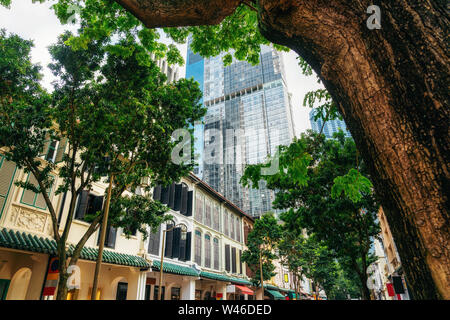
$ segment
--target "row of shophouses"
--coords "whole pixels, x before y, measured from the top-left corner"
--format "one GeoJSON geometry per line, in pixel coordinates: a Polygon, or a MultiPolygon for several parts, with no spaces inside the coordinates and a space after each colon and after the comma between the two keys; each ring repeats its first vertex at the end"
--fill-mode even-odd
{"type": "Polygon", "coordinates": [[[373,263],[370,271],[372,278],[370,290],[371,288],[372,299],[377,300],[410,300],[410,296],[408,290],[408,286],[407,279],[404,274],[399,254],[388,223],[382,207],[380,207],[378,211],[378,220],[380,225],[381,231],[378,238],[374,239],[373,250],[377,260],[373,263]]]}
{"type": "MultiPolygon", "coordinates": [[[[127,238],[121,229],[108,228],[96,299],[107,300],[156,300],[158,296],[161,254],[164,254],[162,294],[164,300],[204,300],[255,299],[257,290],[249,280],[249,270],[241,258],[248,234],[255,220],[194,175],[190,175],[179,182],[166,187],[156,186],[153,190],[153,198],[167,205],[174,221],[160,226],[158,232],[153,232],[145,239],[139,231],[127,238]],[[162,234],[166,234],[164,252],[162,252],[162,234]]],[[[53,233],[51,219],[42,194],[23,189],[15,185],[14,181],[36,182],[33,176],[16,167],[15,163],[8,161],[0,152],[0,299],[26,300],[53,299],[57,280],[55,273],[56,244],[52,237],[53,233]]],[[[85,191],[78,197],[74,220],[68,238],[68,243],[75,246],[89,226],[83,217],[102,206],[107,185],[100,182],[93,184],[91,189],[85,191]]],[[[98,249],[99,230],[88,239],[77,264],[80,272],[80,289],[70,291],[67,299],[90,299],[95,265],[98,249]]],[[[277,276],[265,284],[264,299],[292,299],[295,294],[291,274],[278,263],[277,276]]],[[[62,232],[67,216],[70,194],[55,194],[56,186],[63,182],[54,171],[55,181],[49,195],[58,215],[60,232],[62,232]]],[[[65,149],[53,145],[51,159],[46,155],[42,161],[55,161],[65,149]]],[[[304,280],[303,299],[308,299],[310,291],[309,281],[304,280]]]]}

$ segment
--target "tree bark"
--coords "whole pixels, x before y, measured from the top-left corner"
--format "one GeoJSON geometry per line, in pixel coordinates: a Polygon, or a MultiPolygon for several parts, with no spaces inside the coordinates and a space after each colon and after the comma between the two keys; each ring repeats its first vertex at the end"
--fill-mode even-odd
{"type": "MultiPolygon", "coordinates": [[[[449,16],[445,0],[399,0],[393,1],[345,0],[336,1],[320,0],[259,0],[259,30],[269,41],[287,46],[304,58],[317,73],[337,105],[369,169],[374,186],[391,228],[413,296],[418,299],[450,299],[450,263],[448,198],[446,190],[450,189],[448,168],[450,151],[449,118],[449,58],[445,40],[449,32],[449,16]],[[381,9],[381,29],[370,30],[366,24],[370,14],[365,13],[371,4],[377,4],[381,9]]],[[[119,0],[149,27],[193,25],[217,23],[235,9],[237,1],[221,1],[220,12],[208,12],[215,0],[203,11],[199,9],[206,1],[172,1],[156,14],[148,12],[160,1],[119,0]],[[188,10],[174,18],[170,18],[171,11],[182,8],[189,2],[188,10]]]]}
{"type": "Polygon", "coordinates": [[[268,40],[291,47],[310,64],[319,76],[337,104],[368,167],[378,196],[385,211],[394,236],[408,281],[413,289],[413,296],[419,299],[450,298],[449,216],[447,203],[449,150],[448,115],[449,98],[448,94],[449,60],[445,45],[445,37],[448,33],[449,23],[444,1],[385,1],[379,4],[381,11],[381,29],[370,30],[365,23],[369,16],[366,11],[371,1],[284,1],[268,1],[261,1],[260,30],[268,40]]]}

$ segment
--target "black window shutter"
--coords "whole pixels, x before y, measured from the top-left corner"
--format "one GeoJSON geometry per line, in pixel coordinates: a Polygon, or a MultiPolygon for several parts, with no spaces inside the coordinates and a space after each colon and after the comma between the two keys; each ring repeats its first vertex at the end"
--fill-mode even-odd
{"type": "Polygon", "coordinates": [[[75,215],[75,219],[83,220],[86,210],[88,202],[89,191],[85,190],[83,190],[79,196],[78,199],[77,209],[75,215]]]}
{"type": "Polygon", "coordinates": [[[179,258],[180,252],[180,244],[181,232],[181,228],[175,228],[173,231],[172,250],[172,258],[179,258]]]}
{"type": "Polygon", "coordinates": [[[186,259],[186,239],[183,240],[181,237],[181,231],[180,233],[179,250],[179,257],[178,257],[180,261],[185,261],[186,259]]]}
{"type": "Polygon", "coordinates": [[[236,248],[233,247],[231,251],[232,265],[232,273],[236,273],[237,272],[236,257],[236,248]]]}
{"type": "Polygon", "coordinates": [[[151,233],[149,238],[149,242],[148,253],[154,254],[155,255],[159,255],[159,251],[160,235],[161,229],[160,227],[156,233],[152,232],[151,233]]]}
{"type": "Polygon", "coordinates": [[[92,201],[88,211],[89,214],[93,214],[97,212],[102,210],[103,204],[103,196],[94,196],[94,198],[92,201]]]}
{"type": "Polygon", "coordinates": [[[169,202],[169,186],[165,186],[167,187],[162,187],[161,192],[161,198],[160,202],[164,204],[168,204],[169,202]]]}
{"type": "Polygon", "coordinates": [[[185,257],[185,261],[190,261],[191,257],[191,244],[192,232],[187,232],[186,237],[186,244],[185,257]]]}
{"type": "MultiPolygon", "coordinates": [[[[173,230],[166,232],[166,239],[164,256],[167,257],[171,258],[172,256],[173,231],[173,230]]],[[[169,229],[173,227],[173,225],[167,225],[167,229],[169,229]]]]}
{"type": "Polygon", "coordinates": [[[174,209],[175,195],[175,183],[172,183],[169,187],[169,199],[168,206],[173,209],[174,209]]]}
{"type": "Polygon", "coordinates": [[[186,186],[182,186],[181,197],[181,204],[180,213],[184,215],[188,214],[187,213],[187,211],[188,203],[187,205],[188,199],[188,189],[186,186]]]}
{"type": "Polygon", "coordinates": [[[403,285],[402,278],[399,276],[393,276],[392,278],[393,282],[394,290],[396,294],[404,294],[405,292],[403,285]]]}
{"type": "Polygon", "coordinates": [[[192,216],[193,200],[193,191],[188,191],[187,202],[187,207],[186,216],[192,216]]]}
{"type": "Polygon", "coordinates": [[[107,238],[105,242],[105,246],[109,247],[110,248],[114,248],[115,246],[117,231],[117,229],[112,227],[109,227],[109,230],[107,230],[108,233],[107,238]]]}
{"type": "Polygon", "coordinates": [[[226,271],[230,271],[230,247],[229,245],[225,245],[225,269],[226,271]]]}
{"type": "Polygon", "coordinates": [[[176,211],[181,211],[181,207],[182,187],[184,187],[180,184],[176,184],[175,187],[174,204],[174,208],[172,208],[176,211]]]}
{"type": "Polygon", "coordinates": [[[156,185],[153,191],[153,199],[159,201],[161,200],[161,192],[162,188],[161,185],[157,185],[157,187],[156,185]]]}
{"type": "Polygon", "coordinates": [[[242,250],[239,250],[239,256],[240,268],[240,272],[238,273],[243,274],[243,270],[242,257],[241,259],[242,254],[242,250]]]}

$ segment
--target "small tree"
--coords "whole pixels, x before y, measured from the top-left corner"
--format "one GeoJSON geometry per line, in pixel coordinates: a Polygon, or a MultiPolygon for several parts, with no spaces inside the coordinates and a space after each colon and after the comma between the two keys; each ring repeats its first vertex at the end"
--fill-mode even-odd
{"type": "Polygon", "coordinates": [[[100,226],[104,211],[100,209],[85,219],[91,224],[72,251],[67,250],[67,240],[74,217],[77,198],[85,189],[89,190],[93,182],[113,180],[111,196],[111,213],[107,226],[123,227],[126,235],[137,229],[147,236],[146,224],[154,228],[169,217],[163,215],[167,208],[158,202],[154,202],[145,191],[135,195],[143,177],[150,177],[152,183],[169,183],[188,173],[192,166],[191,162],[176,165],[171,162],[171,149],[180,141],[171,139],[171,133],[177,128],[187,128],[203,115],[205,111],[199,103],[201,93],[196,82],[183,79],[167,85],[165,75],[161,73],[144,48],[129,38],[127,45],[133,50],[122,50],[123,42],[113,45],[106,39],[88,43],[85,48],[75,51],[64,43],[72,36],[67,33],[60,37],[58,43],[49,49],[54,62],[49,67],[58,78],[50,101],[48,95],[39,86],[39,69],[31,64],[29,54],[31,43],[24,41],[16,36],[6,37],[4,31],[1,35],[0,49],[9,53],[0,55],[0,65],[7,70],[1,79],[0,132],[1,147],[6,147],[5,156],[34,177],[37,185],[27,182],[15,182],[22,188],[42,193],[51,217],[59,261],[59,284],[56,299],[65,299],[67,292],[67,266],[76,264],[87,240],[100,226]],[[54,194],[67,193],[70,203],[63,231],[59,233],[60,223],[47,190],[53,186],[54,194]],[[54,140],[65,146],[59,159],[49,159],[45,153],[54,140]],[[63,180],[55,189],[56,175],[63,180]]]}
{"type": "Polygon", "coordinates": [[[249,248],[242,253],[242,261],[245,262],[252,272],[251,282],[256,286],[261,286],[263,291],[263,285],[262,281],[270,280],[277,273],[274,273],[275,267],[272,262],[277,257],[274,251],[281,236],[281,230],[273,213],[266,213],[259,219],[255,221],[253,228],[248,235],[247,246],[249,248]]]}

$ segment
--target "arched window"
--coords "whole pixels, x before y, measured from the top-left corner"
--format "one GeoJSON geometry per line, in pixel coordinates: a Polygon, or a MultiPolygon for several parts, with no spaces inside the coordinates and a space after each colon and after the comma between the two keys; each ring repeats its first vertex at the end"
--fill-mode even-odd
{"type": "Polygon", "coordinates": [[[237,216],[235,221],[236,229],[236,241],[240,242],[241,240],[241,235],[240,220],[237,216]]]}
{"type": "Polygon", "coordinates": [[[234,215],[231,214],[230,219],[230,237],[233,239],[235,239],[235,232],[234,215]]]}
{"type": "Polygon", "coordinates": [[[197,191],[196,196],[196,202],[195,215],[195,219],[200,222],[203,222],[203,196],[199,193],[197,191]]]}
{"type": "Polygon", "coordinates": [[[213,228],[218,231],[220,230],[220,215],[219,206],[216,204],[214,204],[213,215],[213,228]]]}
{"type": "Polygon", "coordinates": [[[200,231],[196,229],[195,234],[195,253],[194,262],[198,264],[199,265],[201,265],[202,257],[201,258],[202,244],[201,246],[202,239],[202,235],[200,231]]]}
{"type": "Polygon", "coordinates": [[[212,226],[211,223],[211,204],[209,200],[205,200],[205,219],[204,224],[210,227],[212,226]]]}
{"type": "Polygon", "coordinates": [[[220,262],[219,240],[216,238],[215,237],[213,241],[214,259],[214,269],[219,270],[220,262]]]}
{"type": "Polygon", "coordinates": [[[205,267],[210,268],[211,268],[211,239],[210,235],[206,234],[205,237],[205,267]]]}
{"type": "Polygon", "coordinates": [[[224,231],[225,235],[229,236],[229,229],[228,216],[228,212],[229,211],[225,210],[224,215],[224,231]]]}

